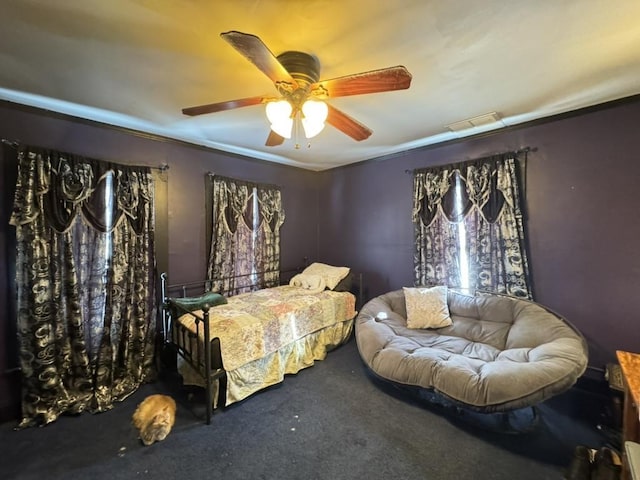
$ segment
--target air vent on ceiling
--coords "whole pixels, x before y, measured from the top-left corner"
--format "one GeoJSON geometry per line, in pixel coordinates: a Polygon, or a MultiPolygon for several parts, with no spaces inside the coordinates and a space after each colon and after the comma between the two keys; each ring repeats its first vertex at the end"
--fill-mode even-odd
{"type": "Polygon", "coordinates": [[[502,126],[505,126],[498,113],[494,112],[489,113],[485,114],[468,119],[452,123],[453,124],[446,125],[446,128],[453,132],[457,132],[477,127],[498,123],[502,126]]]}

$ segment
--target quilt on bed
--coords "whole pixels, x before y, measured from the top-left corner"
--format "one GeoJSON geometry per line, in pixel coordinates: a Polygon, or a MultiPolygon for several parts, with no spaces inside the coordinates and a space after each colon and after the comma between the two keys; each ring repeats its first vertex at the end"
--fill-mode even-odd
{"type": "MultiPolygon", "coordinates": [[[[212,336],[220,339],[222,357],[226,371],[232,371],[249,363],[266,357],[284,347],[334,324],[355,318],[356,313],[355,308],[355,297],[350,293],[327,290],[312,294],[301,288],[287,285],[229,297],[227,304],[211,308],[209,312],[209,321],[212,336]]],[[[195,320],[192,315],[184,315],[178,320],[195,333],[195,320]]],[[[202,318],[202,313],[193,312],[202,318]]]]}

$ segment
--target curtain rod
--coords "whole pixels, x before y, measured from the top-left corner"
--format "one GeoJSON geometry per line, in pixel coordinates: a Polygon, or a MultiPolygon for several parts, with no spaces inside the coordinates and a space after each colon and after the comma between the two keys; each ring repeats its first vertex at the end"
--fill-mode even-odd
{"type": "MultiPolygon", "coordinates": [[[[493,156],[498,155],[502,155],[512,153],[516,155],[523,153],[534,152],[538,150],[536,147],[525,146],[527,147],[522,147],[516,150],[508,151],[489,153],[477,158],[473,159],[469,159],[456,162],[449,162],[445,165],[452,165],[469,162],[472,162],[483,159],[493,156]]],[[[410,170],[409,169],[405,170],[405,174],[413,174],[417,170],[421,170],[428,167],[421,167],[421,168],[410,170]]]]}
{"type": "Polygon", "coordinates": [[[18,148],[19,147],[19,143],[17,141],[13,141],[3,138],[1,140],[2,143],[14,148],[18,148]]]}
{"type": "Polygon", "coordinates": [[[210,171],[205,174],[211,179],[216,176],[220,178],[227,179],[236,182],[240,183],[251,184],[264,187],[272,188],[280,190],[284,190],[284,187],[276,184],[273,184],[256,181],[238,179],[238,178],[231,177],[220,175],[214,174],[216,173],[212,171],[210,171]]]}
{"type": "MultiPolygon", "coordinates": [[[[159,170],[162,172],[168,171],[170,167],[167,163],[163,163],[158,166],[138,165],[127,165],[134,167],[146,167],[159,170]]],[[[2,137],[1,142],[4,144],[16,149],[20,148],[20,142],[13,140],[9,140],[2,137]]]]}

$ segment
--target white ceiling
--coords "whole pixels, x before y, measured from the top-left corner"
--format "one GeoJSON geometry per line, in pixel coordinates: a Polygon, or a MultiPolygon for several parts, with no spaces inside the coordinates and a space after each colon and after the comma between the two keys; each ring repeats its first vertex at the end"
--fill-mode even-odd
{"type": "Polygon", "coordinates": [[[362,0],[107,0],[0,0],[0,99],[21,103],[258,158],[314,170],[322,170],[581,108],[640,93],[640,0],[399,0],[394,2],[362,0]],[[358,143],[329,125],[307,148],[294,149],[291,139],[278,147],[265,147],[269,126],[261,105],[188,118],[180,112],[183,107],[277,93],[271,81],[218,35],[231,29],[259,36],[275,55],[290,49],[317,55],[322,65],[321,80],[402,64],[413,74],[411,89],[331,99],[331,104],[374,130],[370,138],[358,143]],[[503,121],[454,134],[445,125],[496,111],[503,121]]]}

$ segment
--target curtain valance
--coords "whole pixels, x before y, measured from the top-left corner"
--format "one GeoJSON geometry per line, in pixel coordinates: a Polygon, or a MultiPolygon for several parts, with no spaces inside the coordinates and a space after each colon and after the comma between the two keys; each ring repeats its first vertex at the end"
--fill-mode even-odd
{"type": "MultiPolygon", "coordinates": [[[[473,209],[477,209],[487,222],[494,223],[501,213],[517,178],[516,171],[518,164],[515,152],[508,153],[461,163],[422,169],[414,170],[414,200],[413,219],[427,226],[432,222],[439,209],[450,222],[460,222],[473,209]],[[454,191],[457,184],[462,186],[458,192],[454,191]]],[[[518,201],[512,208],[517,209],[516,215],[521,216],[518,201]]]]}
{"type": "Polygon", "coordinates": [[[236,232],[238,223],[242,217],[246,226],[252,231],[255,227],[253,223],[254,215],[254,206],[251,200],[256,194],[258,212],[262,225],[268,227],[271,232],[277,231],[284,222],[284,212],[282,208],[280,187],[273,185],[257,183],[220,176],[213,176],[213,202],[217,211],[223,214],[223,218],[231,233],[236,232]]]}
{"type": "Polygon", "coordinates": [[[151,205],[152,200],[147,192],[151,191],[152,177],[149,167],[122,166],[114,163],[101,161],[70,154],[27,147],[18,149],[19,163],[16,193],[10,224],[22,225],[32,222],[39,214],[45,214],[48,225],[61,234],[70,228],[77,215],[81,214],[88,224],[100,232],[110,232],[121,221],[126,218],[137,235],[141,234],[153,212],[151,205]]]}

